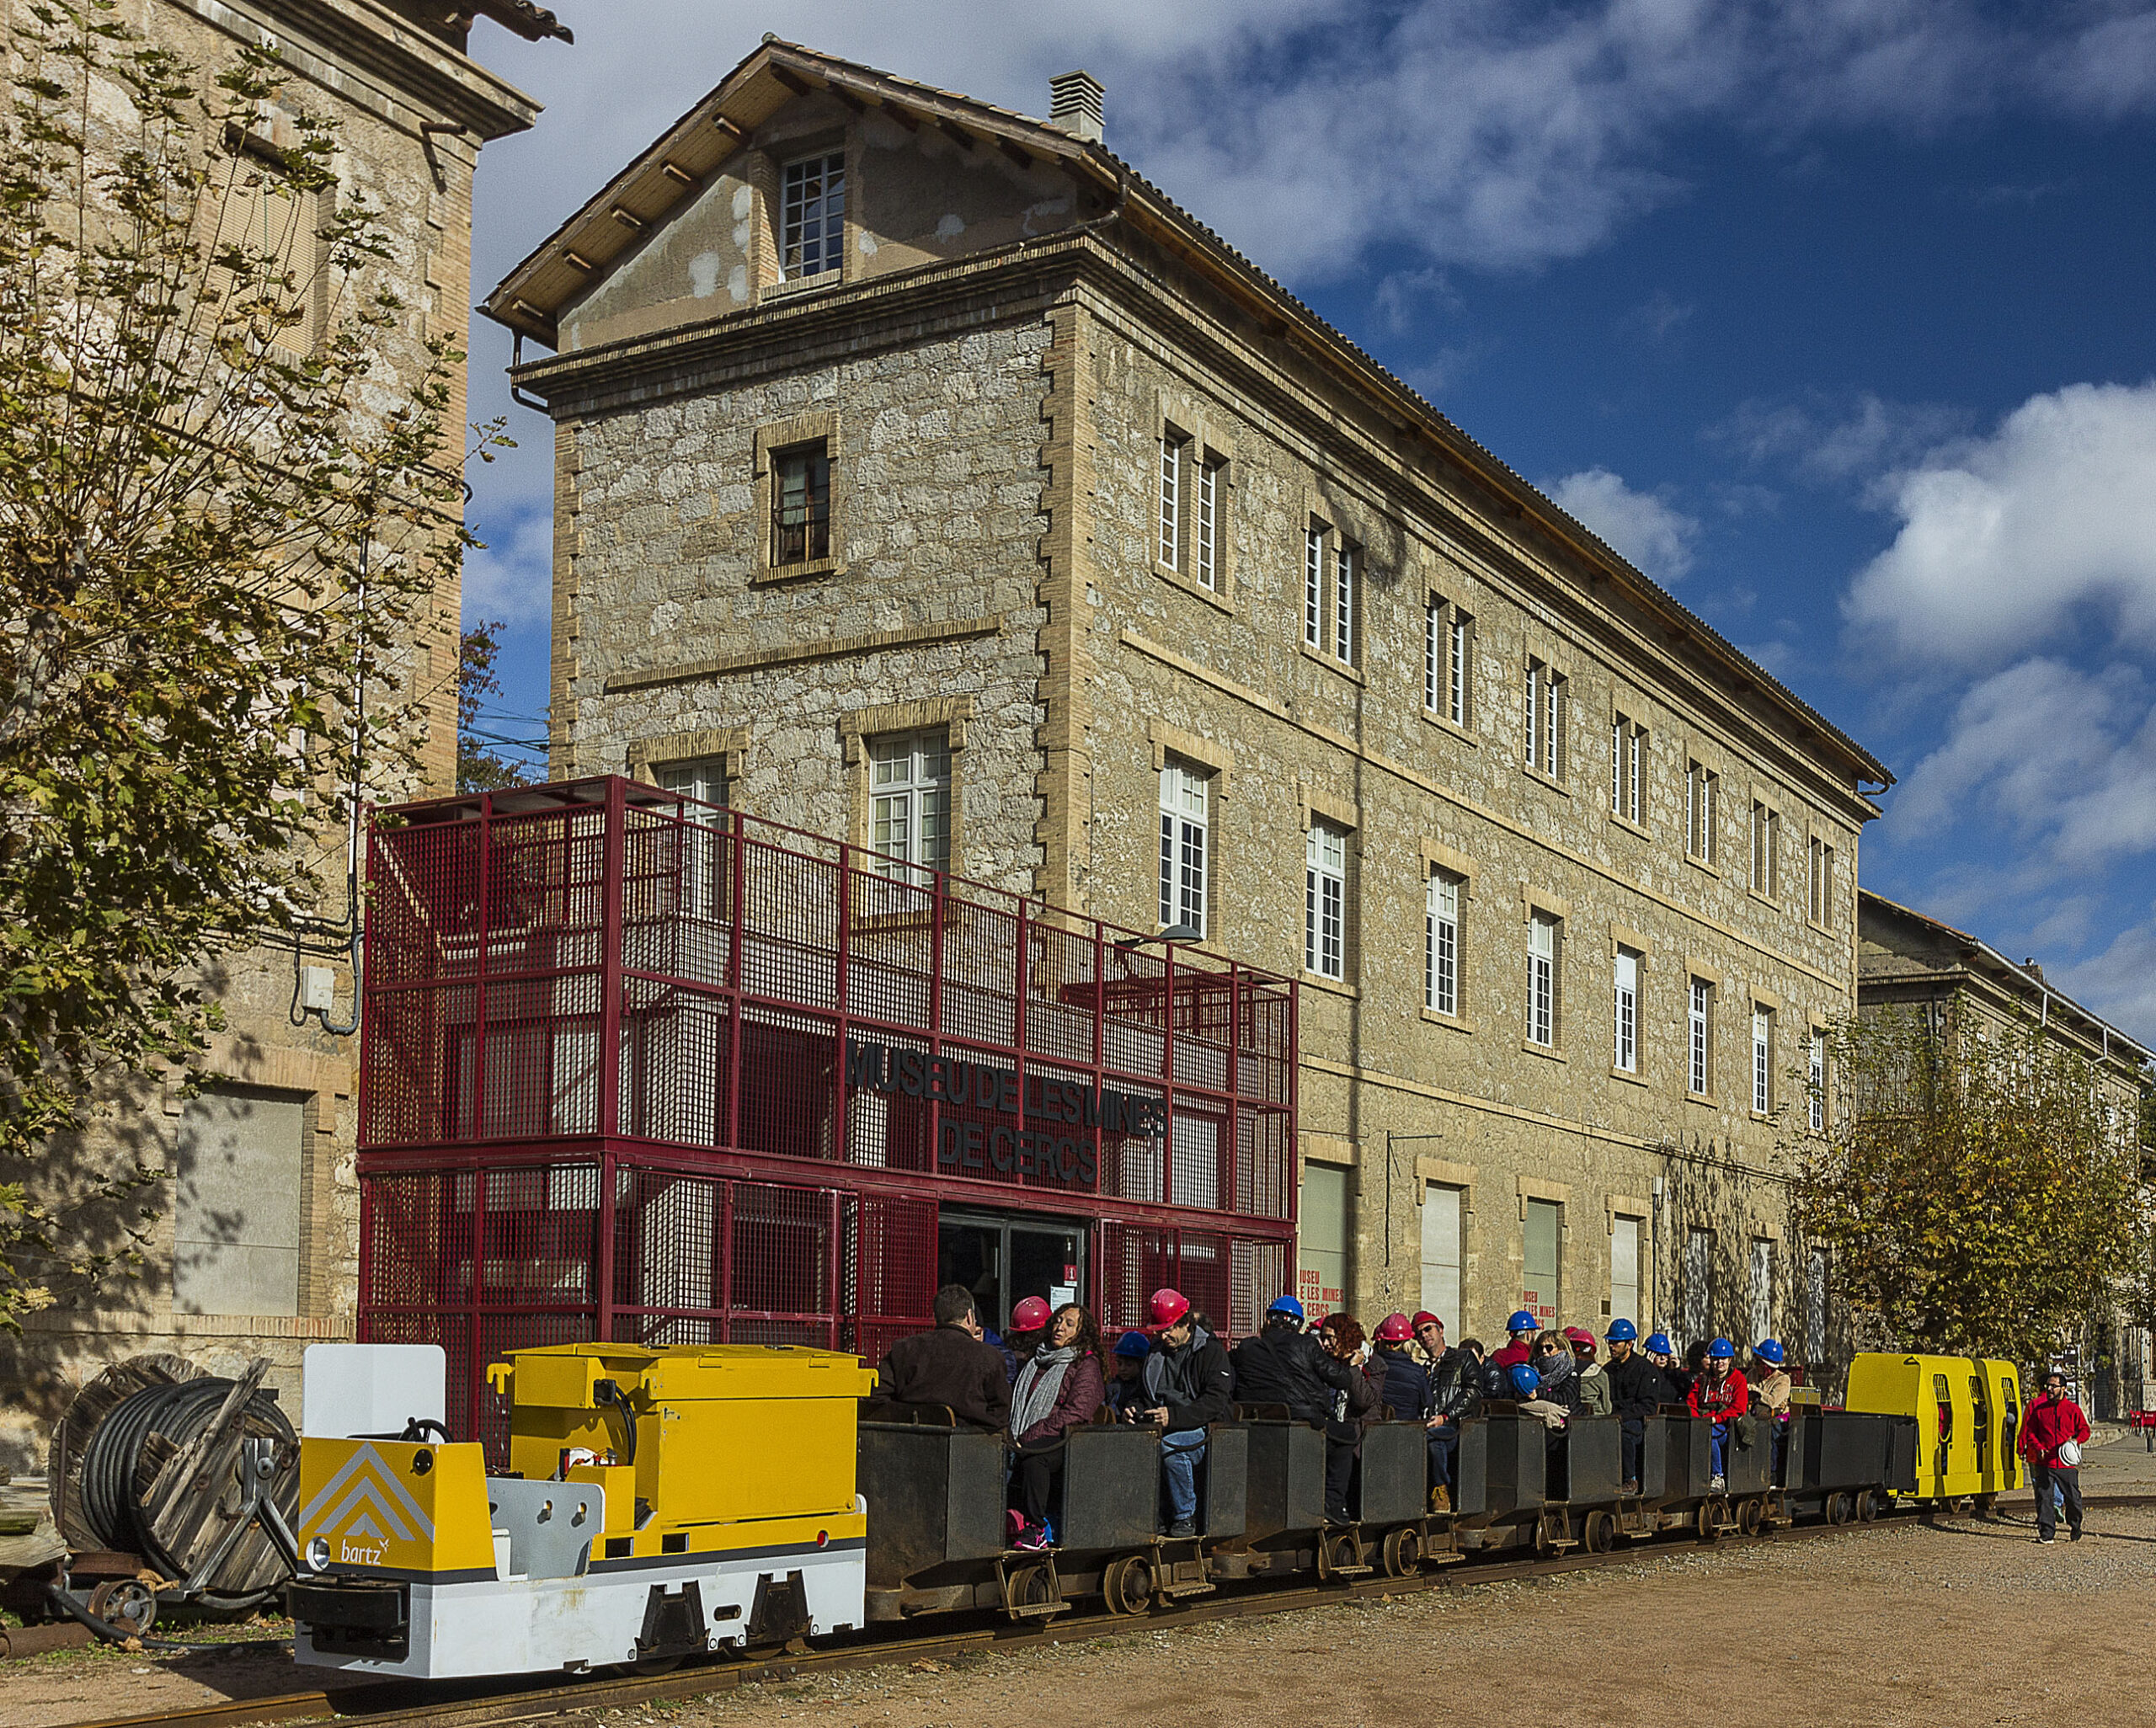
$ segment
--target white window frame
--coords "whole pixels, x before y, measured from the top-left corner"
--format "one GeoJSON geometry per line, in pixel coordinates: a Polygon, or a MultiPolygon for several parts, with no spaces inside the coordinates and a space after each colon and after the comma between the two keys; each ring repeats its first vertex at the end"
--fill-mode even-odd
{"type": "Polygon", "coordinates": [[[1305,527],[1304,646],[1313,652],[1322,651],[1324,624],[1324,587],[1329,530],[1314,522],[1305,527]]]}
{"type": "Polygon", "coordinates": [[[1197,496],[1193,530],[1193,579],[1208,591],[1217,591],[1219,579],[1218,509],[1219,478],[1225,462],[1215,457],[1202,453],[1196,467],[1197,496]]]}
{"type": "Polygon", "coordinates": [[[1687,767],[1686,851],[1688,856],[1710,868],[1716,865],[1716,834],[1719,775],[1696,759],[1689,760],[1687,767]]]}
{"type": "Polygon", "coordinates": [[[1461,879],[1441,870],[1431,870],[1426,883],[1426,934],[1425,1005],[1427,1011],[1457,1018],[1460,1001],[1460,904],[1461,879]]]}
{"type": "Polygon", "coordinates": [[[1209,931],[1210,857],[1209,828],[1212,775],[1197,765],[1170,756],[1160,771],[1159,928],[1166,930],[1182,924],[1194,926],[1201,941],[1209,931]]]}
{"type": "Polygon", "coordinates": [[[1774,1011],[1755,1002],[1752,1013],[1752,1107],[1754,1113],[1764,1116],[1771,1112],[1773,1096],[1772,1062],[1774,1011]]]}
{"type": "Polygon", "coordinates": [[[930,872],[949,869],[951,818],[953,804],[953,766],[947,734],[940,729],[871,737],[867,742],[870,781],[870,848],[880,874],[920,886],[927,886],[930,872]]]}
{"type": "Polygon", "coordinates": [[[1332,657],[1342,665],[1354,666],[1356,636],[1360,602],[1359,589],[1362,565],[1362,549],[1341,537],[1334,547],[1333,564],[1334,579],[1332,622],[1332,657]]]}
{"type": "Polygon", "coordinates": [[[1779,1256],[1774,1238],[1756,1237],[1752,1240],[1748,1272],[1751,1341],[1754,1343],[1774,1336],[1773,1307],[1779,1256]]]}
{"type": "Polygon", "coordinates": [[[1315,976],[1338,982],[1345,976],[1347,875],[1347,830],[1314,816],[1306,834],[1305,970],[1315,976]]]}
{"type": "Polygon", "coordinates": [[[1613,713],[1611,737],[1610,814],[1636,827],[1643,827],[1642,784],[1643,780],[1642,759],[1646,749],[1646,729],[1622,712],[1613,713]]]}
{"type": "Polygon", "coordinates": [[[1823,1029],[1814,1027],[1810,1037],[1807,1113],[1809,1128],[1814,1133],[1824,1132],[1826,1125],[1826,1101],[1827,1035],[1823,1029]]]}
{"type": "Polygon", "coordinates": [[[1427,601],[1424,652],[1424,708],[1430,712],[1441,712],[1441,668],[1445,651],[1444,642],[1449,609],[1444,602],[1433,597],[1427,601]]]}
{"type": "Polygon", "coordinates": [[[844,151],[825,151],[785,163],[780,173],[781,211],[779,231],[781,270],[786,280],[803,280],[841,270],[845,253],[846,173],[844,151]],[[786,259],[802,243],[798,233],[810,220],[820,223],[818,251],[819,269],[787,269],[786,259]],[[805,190],[806,178],[812,173],[818,177],[820,189],[812,199],[805,190]],[[833,220],[838,224],[835,239],[829,231],[833,220]],[[835,193],[831,189],[834,175],[837,183],[835,193]]]}
{"type": "Polygon", "coordinates": [[[1561,921],[1552,915],[1537,909],[1531,912],[1528,920],[1528,979],[1526,1040],[1538,1048],[1554,1050],[1558,1045],[1560,1005],[1558,993],[1558,974],[1561,949],[1561,921]]]}
{"type": "Polygon", "coordinates": [[[1564,723],[1566,704],[1566,678],[1540,659],[1530,657],[1526,664],[1526,743],[1528,767],[1555,783],[1561,784],[1565,779],[1564,723]]]}
{"type": "Polygon", "coordinates": [[[1157,561],[1169,570],[1180,572],[1182,541],[1183,480],[1190,441],[1171,431],[1164,431],[1161,438],[1161,480],[1159,529],[1156,552],[1157,561]]]}
{"type": "Polygon", "coordinates": [[[1772,899],[1778,892],[1778,848],[1780,820],[1779,813],[1764,800],[1755,797],[1752,805],[1752,844],[1751,887],[1753,893],[1772,899]]]}
{"type": "Polygon", "coordinates": [[[1694,977],[1689,979],[1688,1001],[1688,1091],[1696,1096],[1710,1096],[1712,1084],[1712,1013],[1714,985],[1708,980],[1694,977]]]}
{"type": "Polygon", "coordinates": [[[1834,847],[1824,836],[1815,834],[1810,837],[1809,853],[1808,911],[1812,924],[1822,928],[1830,928],[1833,912],[1833,883],[1834,847]]]}
{"type": "Polygon", "coordinates": [[[1470,724],[1472,647],[1472,616],[1451,607],[1448,634],[1449,652],[1448,663],[1447,718],[1464,728],[1470,724]]]}
{"type": "Polygon", "coordinates": [[[1620,1072],[1633,1075],[1638,1073],[1638,995],[1641,956],[1636,950],[1619,947],[1613,962],[1613,1066],[1620,1072]]]}

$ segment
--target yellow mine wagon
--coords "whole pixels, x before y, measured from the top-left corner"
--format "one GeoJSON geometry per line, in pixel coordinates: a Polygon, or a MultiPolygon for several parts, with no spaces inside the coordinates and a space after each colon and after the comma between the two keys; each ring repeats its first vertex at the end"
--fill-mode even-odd
{"type": "Polygon", "coordinates": [[[2016,1448],[2022,1415],[2019,1378],[2014,1364],[1994,1359],[1868,1352],[1857,1355],[1849,1369],[1845,1408],[1853,1411],[1913,1416],[1917,1421],[1913,1488],[1896,1485],[1897,1496],[1926,1504],[1946,1504],[1968,1498],[1985,1506],[1999,1494],[2021,1485],[2024,1479],[2016,1448]]]}
{"type": "Polygon", "coordinates": [[[856,1409],[874,1380],[854,1357],[815,1349],[737,1346],[664,1347],[586,1343],[520,1351],[489,1374],[510,1405],[510,1475],[489,1476],[480,1443],[439,1440],[440,1352],[432,1352],[430,1397],[382,1370],[386,1347],[352,1347],[308,1366],[310,1407],[344,1412],[334,1432],[310,1427],[302,1438],[298,1538],[304,1571],[291,1591],[301,1663],[428,1678],[669,1663],[683,1656],[851,1629],[863,1623],[867,1518],[856,1485],[856,1409]]]}

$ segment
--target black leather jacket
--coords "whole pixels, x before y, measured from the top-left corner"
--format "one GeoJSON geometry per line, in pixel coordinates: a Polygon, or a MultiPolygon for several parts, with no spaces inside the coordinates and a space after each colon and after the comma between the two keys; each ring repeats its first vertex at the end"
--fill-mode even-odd
{"type": "Polygon", "coordinates": [[[1622,1418],[1641,1420],[1656,1415],[1661,1404],[1677,1401],[1677,1394],[1662,1371],[1636,1351],[1622,1363],[1613,1359],[1605,1365],[1605,1376],[1609,1381],[1614,1413],[1622,1418]]]}
{"type": "Polygon", "coordinates": [[[1235,1400],[1240,1404],[1284,1405],[1296,1420],[1329,1421],[1335,1413],[1337,1395],[1361,1377],[1356,1365],[1326,1352],[1315,1336],[1282,1325],[1269,1325],[1236,1345],[1230,1356],[1235,1375],[1235,1400]]]}
{"type": "Polygon", "coordinates": [[[1480,1404],[1479,1368],[1463,1349],[1449,1347],[1429,1369],[1433,1415],[1448,1417],[1455,1422],[1476,1412],[1480,1404]]]}

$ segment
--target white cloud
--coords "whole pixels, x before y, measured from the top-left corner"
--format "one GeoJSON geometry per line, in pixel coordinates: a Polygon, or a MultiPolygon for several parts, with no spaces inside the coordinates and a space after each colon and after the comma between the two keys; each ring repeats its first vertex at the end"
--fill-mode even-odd
{"type": "Polygon", "coordinates": [[[2156,643],[2156,381],[2135,387],[2080,384],[2029,399],[1989,436],[1944,445],[1888,484],[1892,508],[1903,521],[1893,544],[1857,576],[1844,608],[1854,632],[1869,645],[1977,667],[2041,646],[2092,608],[2135,643],[2156,643]]]}
{"type": "Polygon", "coordinates": [[[1786,461],[1804,478],[1826,483],[1857,483],[1869,490],[1885,475],[1913,464],[1967,424],[1963,411],[1944,404],[1900,403],[1865,391],[1841,399],[1817,392],[1800,400],[1751,399],[1708,432],[1710,440],[1755,462],[1786,461]]]}
{"type": "Polygon", "coordinates": [[[1687,573],[1693,561],[1693,544],[1701,526],[1697,520],[1678,510],[1657,494],[1633,490],[1619,474],[1598,467],[1571,474],[1544,486],[1553,499],[1657,581],[1672,584],[1687,573]]]}
{"type": "Polygon", "coordinates": [[[2147,920],[2121,931],[2101,952],[2068,966],[2047,968],[2050,975],[2078,1000],[2106,1017],[2143,1043],[2156,1048],[2156,920],[2147,920]]]}
{"type": "Polygon", "coordinates": [[[2031,849],[2022,861],[2041,877],[2100,868],[2111,860],[2156,850],[2156,720],[2148,683],[2137,670],[2123,665],[2087,673],[2055,659],[2031,659],[1980,681],[1961,699],[1949,721],[1945,741],[1919,763],[1889,802],[1886,826],[1895,840],[1929,837],[1960,824],[1982,845],[1998,845],[2007,833],[2031,849]]]}
{"type": "Polygon", "coordinates": [[[467,624],[483,619],[500,621],[512,629],[546,621],[552,616],[552,509],[546,503],[505,508],[497,502],[480,531],[490,543],[486,548],[467,553],[463,564],[462,611],[467,624]]]}

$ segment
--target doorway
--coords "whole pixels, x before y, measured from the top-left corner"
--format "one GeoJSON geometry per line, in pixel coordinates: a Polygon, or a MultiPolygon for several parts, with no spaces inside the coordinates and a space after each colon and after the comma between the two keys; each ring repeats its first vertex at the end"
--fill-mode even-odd
{"type": "Polygon", "coordinates": [[[959,1283],[973,1292],[982,1320],[1001,1332],[1007,1330],[1011,1308],[1028,1296],[1042,1298],[1053,1308],[1070,1301],[1085,1302],[1085,1232],[1083,1225],[1038,1217],[943,1212],[938,1224],[938,1286],[959,1283]]]}

